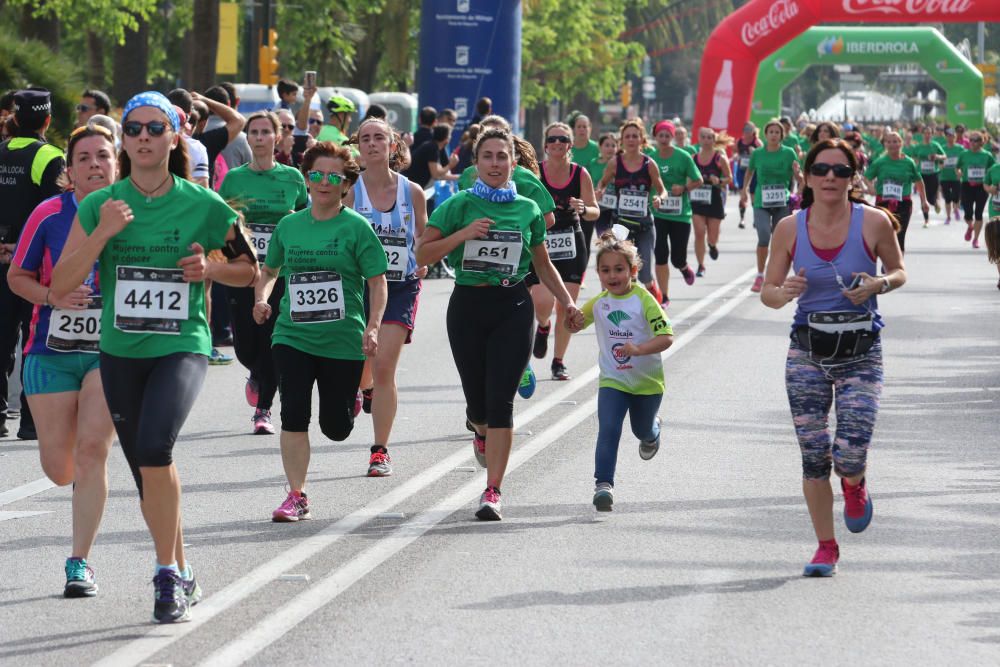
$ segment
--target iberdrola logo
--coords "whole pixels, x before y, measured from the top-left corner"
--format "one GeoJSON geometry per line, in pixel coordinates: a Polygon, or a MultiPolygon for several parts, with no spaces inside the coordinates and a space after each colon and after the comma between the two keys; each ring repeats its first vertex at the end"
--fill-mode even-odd
{"type": "Polygon", "coordinates": [[[828,55],[840,55],[844,50],[844,41],[842,37],[833,37],[831,36],[821,41],[817,46],[817,53],[820,57],[828,55]]]}
{"type": "Polygon", "coordinates": [[[622,310],[617,310],[612,312],[608,315],[608,319],[616,326],[620,326],[621,322],[632,319],[630,315],[622,310]]]}

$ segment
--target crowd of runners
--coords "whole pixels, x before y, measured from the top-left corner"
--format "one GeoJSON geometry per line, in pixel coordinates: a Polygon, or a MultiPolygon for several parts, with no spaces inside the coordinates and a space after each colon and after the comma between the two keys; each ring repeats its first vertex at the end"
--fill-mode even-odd
{"type": "Polygon", "coordinates": [[[217,349],[229,342],[248,376],[243,387],[254,435],[273,435],[272,409],[279,396],[280,455],[289,490],[270,515],[276,523],[309,519],[310,421],[315,387],[321,436],[337,442],[348,438],[362,412],[371,414],[375,433],[366,467],[369,477],[390,476],[399,361],[414,333],[423,279],[432,271],[455,280],[447,311],[448,339],[465,398],[464,421],[487,482],[475,515],[482,520],[501,520],[501,489],[512,446],[515,395],[530,399],[537,380],[529,362],[549,357],[552,380],[571,379],[565,357],[574,333],[595,326],[600,371],[593,503],[599,512],[613,508],[615,467],[626,414],[646,461],[659,450],[664,373],[660,354],[674,342],[668,310],[673,269],[688,286],[705,276],[725,249],[756,243],[757,275],[748,287],[773,309],[797,300],[786,365],[789,404],[802,453],[804,493],[820,547],[804,574],[829,577],[837,568],[831,471],[841,478],[847,529],[860,533],[873,518],[865,466],[882,384],[881,317],[876,299],[906,283],[903,253],[916,195],[925,225],[953,224],[975,250],[985,236],[990,260],[1000,261],[1000,221],[999,190],[998,144],[984,130],[933,124],[870,127],[780,118],[733,138],[711,128],[684,129],[678,119],[630,120],[595,137],[593,121],[579,112],[546,127],[538,150],[480,99],[475,120],[454,138],[455,114],[424,107],[414,135],[394,129],[376,104],[360,120],[350,99],[332,97],[325,116],[312,101],[318,91],[282,81],[280,108],[241,116],[235,87],[222,84],[200,94],[180,89],[135,95],[115,114],[105,93],[87,89],[77,107],[77,125],[63,148],[46,142],[53,103],[41,88],[11,92],[2,99],[0,260],[5,266],[0,287],[1,353],[9,372],[0,373],[0,435],[6,435],[8,380],[19,338],[23,352],[19,438],[38,440],[43,472],[57,485],[73,484],[73,550],[66,562],[66,597],[88,597],[98,593],[90,556],[108,493],[106,465],[115,433],[134,478],[156,557],[154,619],[161,624],[186,620],[202,593],[184,553],[180,479],[171,451],[204,382],[209,364],[232,362],[217,349]],[[756,235],[721,234],[728,196],[739,198],[739,228],[745,228],[747,207],[756,235]],[[577,305],[585,279],[600,285],[597,295],[577,305]],[[459,191],[446,197],[432,186],[454,180],[459,191]],[[837,418],[833,435],[826,420],[833,404],[837,418]]]}

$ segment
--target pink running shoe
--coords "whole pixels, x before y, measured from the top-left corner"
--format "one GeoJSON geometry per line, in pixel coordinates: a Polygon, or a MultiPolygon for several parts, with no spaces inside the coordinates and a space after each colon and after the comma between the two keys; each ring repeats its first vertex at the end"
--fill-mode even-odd
{"type": "Polygon", "coordinates": [[[977,249],[981,246],[978,239],[973,239],[972,244],[972,248],[977,249]]]}
{"type": "Polygon", "coordinates": [[[255,408],[257,407],[259,396],[259,383],[252,376],[247,378],[245,386],[245,394],[246,400],[249,406],[255,408]]]}
{"type": "Polygon", "coordinates": [[[758,293],[761,291],[763,282],[763,276],[758,275],[755,279],[751,287],[751,292],[758,293]]]}
{"type": "Polygon", "coordinates": [[[486,441],[485,437],[474,431],[473,447],[476,460],[482,468],[487,468],[486,451],[486,441]]]}
{"type": "Polygon", "coordinates": [[[681,271],[683,277],[687,285],[693,285],[695,281],[696,276],[694,271],[690,267],[686,265],[681,271]]]}
{"type": "Polygon", "coordinates": [[[844,516],[845,524],[852,533],[859,533],[865,530],[871,522],[873,514],[873,502],[867,490],[866,481],[863,477],[859,484],[855,486],[848,485],[845,479],[840,480],[844,498],[844,516]]]}
{"type": "Polygon", "coordinates": [[[501,502],[499,489],[495,487],[487,487],[481,496],[479,509],[476,513],[476,517],[485,521],[498,521],[502,519],[500,510],[501,502]]]}
{"type": "Polygon", "coordinates": [[[969,241],[972,239],[973,233],[973,226],[970,224],[968,224],[966,232],[964,236],[965,241],[969,241]]]}
{"type": "Polygon", "coordinates": [[[386,477],[392,475],[391,459],[387,451],[379,451],[371,453],[367,475],[370,477],[386,477]]]}
{"type": "Polygon", "coordinates": [[[253,423],[253,432],[255,435],[270,434],[275,434],[275,429],[271,422],[271,414],[269,410],[264,410],[257,408],[252,419],[253,423]]]}
{"type": "Polygon", "coordinates": [[[362,412],[363,406],[363,395],[360,389],[357,392],[355,401],[353,409],[353,416],[356,418],[362,412]]]}
{"type": "Polygon", "coordinates": [[[290,491],[284,502],[272,513],[272,521],[277,522],[296,522],[300,520],[306,520],[311,518],[308,502],[306,494],[300,492],[290,491]]]}
{"type": "Polygon", "coordinates": [[[803,576],[816,577],[832,577],[837,571],[837,563],[839,559],[839,546],[829,546],[820,544],[811,562],[804,567],[803,576]]]}

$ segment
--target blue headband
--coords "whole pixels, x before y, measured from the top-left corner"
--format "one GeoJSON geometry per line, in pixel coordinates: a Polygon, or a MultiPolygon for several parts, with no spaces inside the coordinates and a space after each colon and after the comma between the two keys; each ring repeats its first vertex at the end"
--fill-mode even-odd
{"type": "Polygon", "coordinates": [[[162,93],[155,91],[147,91],[134,96],[125,104],[122,120],[124,122],[132,111],[140,107],[153,107],[162,111],[167,117],[172,127],[174,132],[178,132],[180,128],[179,118],[172,104],[162,93]]]}

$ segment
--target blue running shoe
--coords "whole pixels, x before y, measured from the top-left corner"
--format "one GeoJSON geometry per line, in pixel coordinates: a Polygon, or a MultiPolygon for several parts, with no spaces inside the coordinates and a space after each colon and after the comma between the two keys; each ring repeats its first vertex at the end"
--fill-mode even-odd
{"type": "Polygon", "coordinates": [[[529,399],[534,394],[536,387],[536,377],[534,372],[530,365],[525,370],[518,388],[518,394],[525,399],[529,399]]]}
{"type": "Polygon", "coordinates": [[[181,622],[190,621],[189,602],[184,590],[180,575],[176,570],[166,569],[160,569],[153,578],[155,592],[154,603],[153,621],[161,624],[181,622]]]}
{"type": "Polygon", "coordinates": [[[873,502],[866,489],[866,481],[864,477],[857,486],[848,485],[845,480],[841,478],[841,485],[844,496],[844,518],[846,526],[850,532],[857,533],[863,532],[870,524],[873,514],[873,502]]]}

